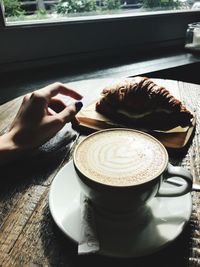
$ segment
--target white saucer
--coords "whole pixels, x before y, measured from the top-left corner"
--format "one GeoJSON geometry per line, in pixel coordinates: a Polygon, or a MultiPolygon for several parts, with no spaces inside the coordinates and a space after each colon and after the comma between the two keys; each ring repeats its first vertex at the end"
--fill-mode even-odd
{"type": "MultiPolygon", "coordinates": [[[[192,203],[191,194],[189,193],[183,196],[167,198],[154,198],[146,207],[142,222],[133,216],[129,219],[124,215],[124,219],[114,220],[96,213],[97,234],[100,244],[100,250],[98,254],[107,256],[118,257],[136,257],[148,255],[157,251],[169,244],[180,235],[190,218],[192,209],[192,203]]],[[[72,160],[58,172],[51,185],[49,196],[49,203],[50,211],[55,222],[62,231],[65,234],[74,241],[78,243],[80,239],[80,209],[79,205],[80,201],[80,188],[76,176],[72,160]]]]}

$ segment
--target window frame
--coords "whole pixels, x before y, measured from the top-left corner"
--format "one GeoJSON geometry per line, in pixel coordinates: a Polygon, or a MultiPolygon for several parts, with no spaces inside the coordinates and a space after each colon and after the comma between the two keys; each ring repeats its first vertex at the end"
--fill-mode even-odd
{"type": "Polygon", "coordinates": [[[1,0],[0,1],[0,28],[6,27],[5,26],[5,21],[3,11],[3,4],[1,0]]]}
{"type": "Polygon", "coordinates": [[[12,68],[23,68],[29,66],[36,66],[45,64],[70,61],[75,60],[86,60],[92,58],[96,59],[113,55],[117,56],[130,53],[133,54],[143,53],[150,50],[155,51],[162,47],[184,46],[185,33],[188,23],[200,21],[200,11],[197,10],[193,11],[153,12],[146,14],[123,16],[115,16],[89,17],[86,19],[73,21],[65,21],[50,23],[40,23],[29,25],[14,25],[6,26],[3,18],[2,5],[0,6],[0,41],[0,67],[0,71],[12,68]]]}

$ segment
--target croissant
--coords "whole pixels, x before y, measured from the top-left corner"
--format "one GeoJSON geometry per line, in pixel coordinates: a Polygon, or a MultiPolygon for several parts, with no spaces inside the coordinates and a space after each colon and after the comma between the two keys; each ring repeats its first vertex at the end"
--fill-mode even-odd
{"type": "Polygon", "coordinates": [[[102,98],[99,99],[96,104],[96,111],[119,123],[127,126],[158,130],[168,130],[178,126],[184,127],[191,125],[193,114],[177,99],[164,87],[155,84],[152,80],[147,77],[142,77],[138,76],[131,79],[128,79],[105,88],[102,92],[102,98]]]}

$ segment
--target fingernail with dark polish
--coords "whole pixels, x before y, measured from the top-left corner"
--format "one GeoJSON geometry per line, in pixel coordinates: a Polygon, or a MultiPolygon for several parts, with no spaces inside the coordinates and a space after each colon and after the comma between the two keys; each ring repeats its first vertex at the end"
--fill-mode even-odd
{"type": "Polygon", "coordinates": [[[78,111],[82,108],[83,104],[81,101],[77,101],[76,103],[75,101],[75,106],[77,111],[78,111]]]}

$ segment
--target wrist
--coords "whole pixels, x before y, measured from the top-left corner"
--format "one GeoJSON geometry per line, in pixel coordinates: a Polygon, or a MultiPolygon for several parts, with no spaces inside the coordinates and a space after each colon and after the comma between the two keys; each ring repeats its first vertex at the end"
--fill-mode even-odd
{"type": "Polygon", "coordinates": [[[8,132],[1,136],[0,137],[0,165],[11,161],[16,159],[17,158],[26,154],[26,150],[17,145],[14,141],[13,135],[12,132],[8,132]]]}

